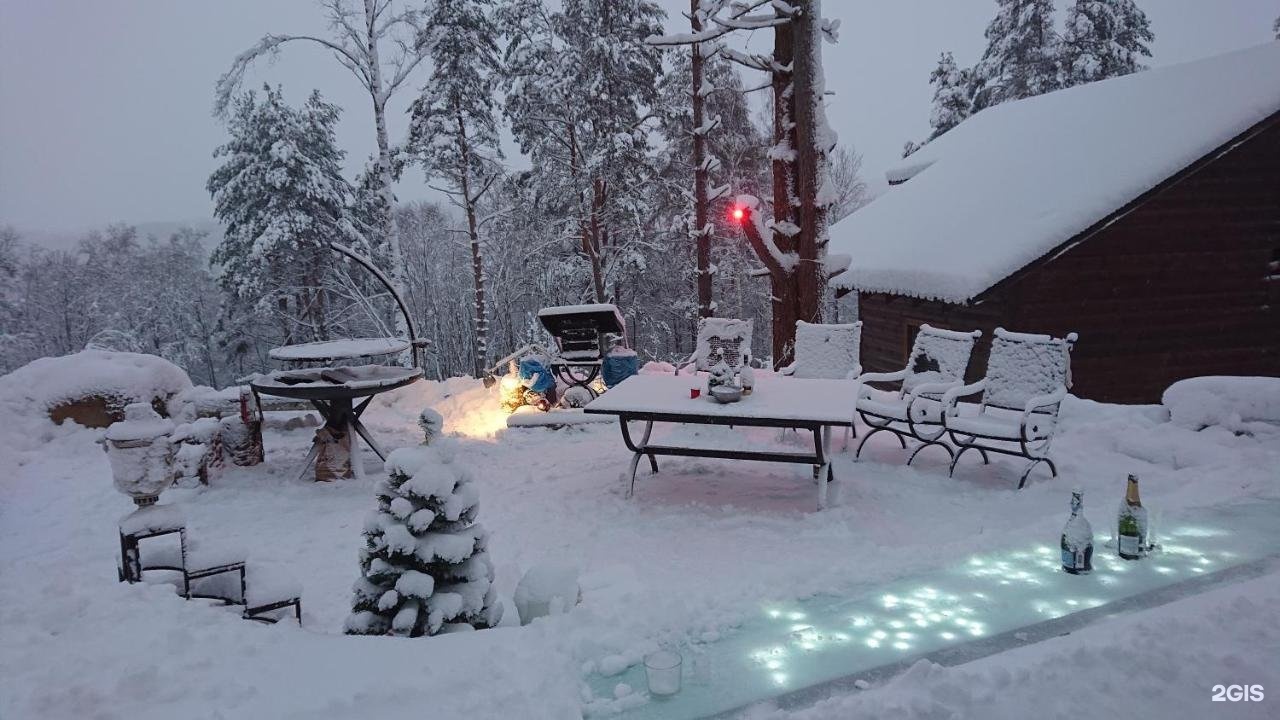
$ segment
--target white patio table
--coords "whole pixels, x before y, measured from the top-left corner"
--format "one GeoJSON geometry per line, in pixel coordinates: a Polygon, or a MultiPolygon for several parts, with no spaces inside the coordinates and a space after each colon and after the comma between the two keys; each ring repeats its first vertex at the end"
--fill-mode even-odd
{"type": "Polygon", "coordinates": [[[634,454],[630,463],[628,497],[634,495],[635,479],[640,459],[647,456],[653,473],[658,471],[656,455],[681,456],[805,464],[813,466],[817,479],[819,511],[827,505],[828,483],[834,481],[830,458],[830,428],[852,426],[856,383],[850,380],[779,378],[760,379],[752,394],[735,403],[721,404],[703,394],[700,398],[690,398],[690,377],[655,375],[636,375],[624,381],[587,405],[583,412],[618,416],[624,443],[634,454]],[[811,431],[814,443],[812,453],[733,449],[650,444],[654,422],[692,424],[784,428],[811,431]],[[628,424],[633,421],[645,422],[643,433],[638,445],[633,439],[628,424]]]}

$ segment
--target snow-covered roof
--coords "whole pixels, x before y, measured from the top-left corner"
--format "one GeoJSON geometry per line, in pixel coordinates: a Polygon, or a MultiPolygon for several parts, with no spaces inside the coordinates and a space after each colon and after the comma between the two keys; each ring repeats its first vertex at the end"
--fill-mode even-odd
{"type": "Polygon", "coordinates": [[[830,251],[851,255],[851,267],[832,280],[837,288],[890,293],[954,302],[965,302],[1071,239],[1184,168],[1280,110],[1280,41],[1193,62],[1150,70],[1001,105],[980,112],[917,152],[887,175],[896,181],[906,180],[831,228],[830,251]]]}

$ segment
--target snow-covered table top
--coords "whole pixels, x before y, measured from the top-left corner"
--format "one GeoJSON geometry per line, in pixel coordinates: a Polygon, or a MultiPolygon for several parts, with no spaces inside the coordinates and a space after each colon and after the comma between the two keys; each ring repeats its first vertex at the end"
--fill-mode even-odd
{"type": "Polygon", "coordinates": [[[387,366],[367,365],[354,367],[318,368],[303,370],[279,371],[259,376],[251,382],[251,387],[259,393],[293,398],[322,400],[327,399],[361,397],[391,390],[414,382],[422,378],[422,369],[387,366]]]}
{"type": "Polygon", "coordinates": [[[682,416],[695,423],[700,418],[794,421],[821,423],[825,425],[848,425],[852,422],[856,383],[850,380],[782,378],[760,377],[752,394],[735,403],[723,404],[707,397],[704,378],[692,376],[638,375],[629,378],[591,402],[585,409],[585,413],[682,416]],[[690,389],[696,385],[704,390],[700,398],[690,399],[690,389]]]}
{"type": "Polygon", "coordinates": [[[412,346],[408,341],[398,338],[354,338],[314,342],[280,347],[271,349],[268,354],[271,359],[290,362],[321,362],[330,360],[389,355],[406,351],[412,346]]]}

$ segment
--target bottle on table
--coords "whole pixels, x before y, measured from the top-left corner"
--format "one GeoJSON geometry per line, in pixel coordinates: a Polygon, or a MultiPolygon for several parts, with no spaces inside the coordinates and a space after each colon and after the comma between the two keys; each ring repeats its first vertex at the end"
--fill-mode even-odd
{"type": "Polygon", "coordinates": [[[1122,559],[1131,560],[1140,559],[1147,549],[1147,537],[1148,523],[1147,512],[1141,503],[1137,476],[1129,474],[1125,496],[1118,513],[1117,536],[1118,554],[1122,559]]]}
{"type": "Polygon", "coordinates": [[[1092,570],[1093,538],[1091,525],[1083,515],[1082,504],[1082,490],[1076,489],[1072,491],[1071,514],[1063,530],[1061,538],[1061,554],[1063,571],[1072,574],[1089,574],[1092,570]]]}

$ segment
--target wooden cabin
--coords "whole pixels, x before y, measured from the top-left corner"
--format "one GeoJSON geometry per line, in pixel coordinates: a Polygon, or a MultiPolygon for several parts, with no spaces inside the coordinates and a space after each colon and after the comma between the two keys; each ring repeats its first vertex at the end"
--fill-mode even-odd
{"type": "Polygon", "coordinates": [[[982,375],[993,328],[1052,334],[1080,333],[1073,355],[1073,395],[1107,402],[1154,403],[1174,380],[1203,375],[1280,375],[1280,51],[1280,42],[1083,86],[986,109],[923,148],[888,176],[900,184],[832,229],[831,249],[850,255],[850,268],[832,281],[838,292],[857,292],[862,331],[862,363],[868,372],[901,369],[919,324],[984,332],[968,370],[971,381],[982,375]]]}

